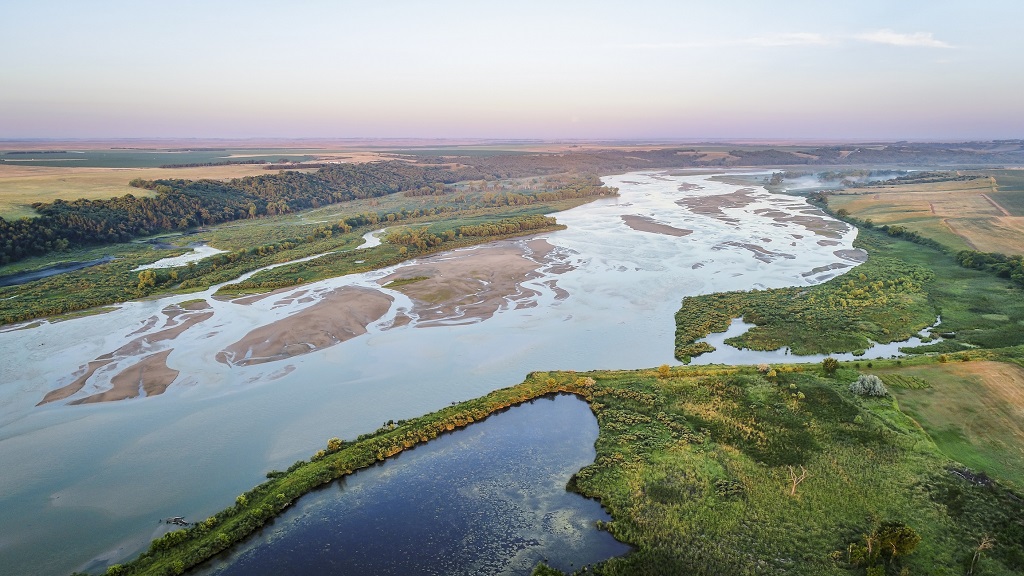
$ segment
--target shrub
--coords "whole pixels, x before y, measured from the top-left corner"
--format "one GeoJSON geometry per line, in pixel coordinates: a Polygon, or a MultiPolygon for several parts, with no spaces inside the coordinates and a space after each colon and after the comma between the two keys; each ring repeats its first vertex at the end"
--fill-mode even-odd
{"type": "Polygon", "coordinates": [[[832,357],[826,357],[822,362],[822,367],[824,371],[828,376],[834,374],[839,367],[839,361],[832,357]]]}
{"type": "Polygon", "coordinates": [[[849,388],[852,393],[861,396],[866,396],[883,397],[888,394],[887,390],[881,379],[874,375],[860,375],[856,381],[851,384],[849,388]]]}

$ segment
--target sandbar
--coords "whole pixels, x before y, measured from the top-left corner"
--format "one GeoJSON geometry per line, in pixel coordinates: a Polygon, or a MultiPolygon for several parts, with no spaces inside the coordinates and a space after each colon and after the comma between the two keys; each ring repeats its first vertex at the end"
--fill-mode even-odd
{"type": "Polygon", "coordinates": [[[172,350],[168,349],[145,357],[139,362],[123,370],[111,379],[112,386],[109,390],[76,400],[69,403],[74,405],[110,401],[115,401],[137,397],[144,393],[147,396],[160,395],[177,377],[180,372],[167,366],[166,361],[172,350]]]}
{"type": "MultiPolygon", "coordinates": [[[[528,307],[539,292],[523,286],[523,282],[540,277],[542,267],[553,274],[570,269],[569,265],[552,253],[553,248],[546,240],[535,239],[525,244],[520,241],[500,241],[470,250],[451,252],[422,259],[379,281],[383,285],[398,280],[420,278],[416,281],[394,287],[414,301],[413,313],[419,320],[416,325],[422,327],[473,323],[489,318],[508,302],[516,302],[516,308],[528,307]]],[[[567,293],[551,284],[546,284],[560,298],[567,298],[567,293]]]]}
{"type": "Polygon", "coordinates": [[[344,287],[325,293],[319,301],[288,317],[260,327],[253,330],[218,354],[217,360],[228,365],[244,366],[281,360],[323,349],[366,333],[366,326],[384,316],[390,308],[393,298],[376,290],[357,287],[344,287]]]}
{"type": "Polygon", "coordinates": [[[682,229],[658,222],[651,218],[646,216],[636,215],[621,215],[621,219],[631,228],[635,230],[640,231],[680,237],[692,234],[693,230],[682,229]]]}

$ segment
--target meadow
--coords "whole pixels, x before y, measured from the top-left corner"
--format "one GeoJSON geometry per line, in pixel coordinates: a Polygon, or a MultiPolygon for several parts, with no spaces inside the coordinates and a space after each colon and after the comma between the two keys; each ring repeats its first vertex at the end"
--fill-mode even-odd
{"type": "Polygon", "coordinates": [[[981,361],[961,362],[954,359],[950,361],[900,367],[894,366],[865,370],[881,377],[898,400],[901,410],[921,424],[945,455],[976,470],[984,470],[987,474],[1000,479],[1019,490],[1024,486],[1024,406],[1024,368],[1012,362],[981,361]],[[908,377],[921,384],[915,386],[900,385],[908,377]]]}

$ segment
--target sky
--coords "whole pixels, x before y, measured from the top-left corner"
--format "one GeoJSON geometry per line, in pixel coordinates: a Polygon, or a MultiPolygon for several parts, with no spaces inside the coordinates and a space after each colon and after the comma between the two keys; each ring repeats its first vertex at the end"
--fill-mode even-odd
{"type": "Polygon", "coordinates": [[[94,1],[0,0],[0,138],[259,138],[368,138],[701,139],[758,138],[936,140],[1024,138],[1024,1],[864,0],[852,2],[744,0],[518,1],[401,0],[264,2],[259,0],[94,1]]]}

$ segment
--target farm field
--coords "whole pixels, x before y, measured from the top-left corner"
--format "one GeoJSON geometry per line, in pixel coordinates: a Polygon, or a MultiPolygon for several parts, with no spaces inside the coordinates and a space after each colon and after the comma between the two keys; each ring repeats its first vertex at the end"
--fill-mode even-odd
{"type": "Polygon", "coordinates": [[[978,172],[982,177],[970,180],[851,189],[829,196],[829,204],[832,210],[845,210],[858,219],[870,220],[877,225],[901,226],[937,241],[953,250],[971,250],[1012,254],[1024,253],[1024,190],[1020,187],[1024,178],[1024,171],[1006,170],[991,175],[987,172],[978,172]]]}

